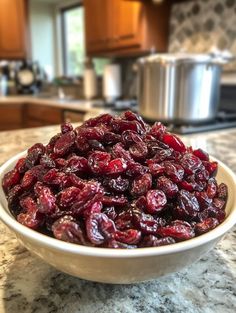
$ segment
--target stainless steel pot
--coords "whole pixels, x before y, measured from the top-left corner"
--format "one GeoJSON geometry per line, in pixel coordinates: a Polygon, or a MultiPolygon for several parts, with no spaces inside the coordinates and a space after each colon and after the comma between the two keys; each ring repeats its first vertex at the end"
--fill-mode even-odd
{"type": "Polygon", "coordinates": [[[143,117],[152,120],[156,120],[179,123],[196,123],[208,120],[214,119],[217,113],[219,101],[220,80],[222,64],[226,63],[228,60],[222,57],[210,54],[157,54],[142,58],[138,60],[138,99],[140,112],[143,117]]]}

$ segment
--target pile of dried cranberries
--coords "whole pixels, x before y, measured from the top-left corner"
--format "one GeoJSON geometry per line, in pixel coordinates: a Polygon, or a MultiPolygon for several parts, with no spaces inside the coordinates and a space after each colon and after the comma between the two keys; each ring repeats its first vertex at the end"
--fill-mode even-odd
{"type": "Polygon", "coordinates": [[[106,114],[88,120],[82,125],[74,129],[69,123],[61,125],[61,132],[53,137],[46,146],[40,143],[35,144],[29,149],[26,157],[19,160],[14,168],[4,176],[2,184],[7,197],[10,210],[21,224],[64,241],[91,246],[114,248],[128,248],[161,246],[189,239],[207,232],[215,227],[224,220],[227,197],[227,186],[222,182],[219,186],[214,178],[217,171],[217,163],[210,161],[207,153],[200,149],[194,150],[190,147],[186,147],[178,137],[167,132],[165,126],[157,122],[151,127],[144,123],[141,117],[128,110],[119,117],[106,114]]]}

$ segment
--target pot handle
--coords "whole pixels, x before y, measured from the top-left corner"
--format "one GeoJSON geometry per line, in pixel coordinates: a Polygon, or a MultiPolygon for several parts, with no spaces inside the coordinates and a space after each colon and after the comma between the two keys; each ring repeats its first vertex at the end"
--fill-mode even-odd
{"type": "Polygon", "coordinates": [[[210,54],[212,58],[211,62],[214,64],[221,65],[223,65],[236,60],[236,56],[233,55],[228,52],[224,52],[220,53],[210,53],[210,54]]]}

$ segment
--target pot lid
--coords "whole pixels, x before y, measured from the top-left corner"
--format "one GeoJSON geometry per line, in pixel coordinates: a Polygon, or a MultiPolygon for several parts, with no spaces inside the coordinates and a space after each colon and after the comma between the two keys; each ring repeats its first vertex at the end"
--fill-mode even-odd
{"type": "Polygon", "coordinates": [[[139,60],[142,62],[148,62],[153,63],[157,62],[166,63],[203,63],[207,62],[212,61],[214,55],[210,54],[188,53],[160,53],[158,54],[154,54],[147,57],[140,58],[139,60]]]}

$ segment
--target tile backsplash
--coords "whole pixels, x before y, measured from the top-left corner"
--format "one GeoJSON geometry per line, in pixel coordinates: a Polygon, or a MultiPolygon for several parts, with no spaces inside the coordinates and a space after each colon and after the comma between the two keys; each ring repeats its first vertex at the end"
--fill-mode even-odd
{"type": "MultiPolygon", "coordinates": [[[[169,52],[180,52],[180,51],[201,53],[204,52],[209,52],[216,49],[221,50],[227,50],[236,56],[236,0],[194,0],[192,1],[187,1],[175,4],[172,7],[170,25],[169,52]]],[[[232,62],[224,66],[224,71],[236,71],[236,62],[232,62]]]]}

